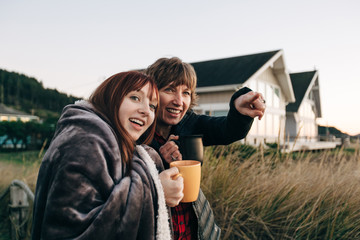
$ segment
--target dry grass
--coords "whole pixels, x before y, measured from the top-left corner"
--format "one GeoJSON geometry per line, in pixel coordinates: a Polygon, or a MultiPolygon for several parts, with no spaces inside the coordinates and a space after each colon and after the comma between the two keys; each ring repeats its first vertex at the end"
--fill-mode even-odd
{"type": "Polygon", "coordinates": [[[206,162],[203,166],[203,176],[202,187],[214,210],[216,219],[223,231],[221,239],[360,239],[360,171],[359,152],[358,148],[350,153],[341,149],[337,151],[316,153],[281,154],[275,150],[265,151],[261,148],[252,151],[252,155],[244,157],[244,147],[236,144],[226,147],[211,147],[206,149],[205,156],[206,162]]]}
{"type": "Polygon", "coordinates": [[[38,170],[40,165],[41,157],[38,156],[38,152],[26,152],[24,153],[8,153],[4,154],[4,153],[0,154],[0,190],[3,190],[8,187],[13,180],[16,179],[20,180],[26,183],[30,188],[30,189],[34,191],[37,178],[38,170]]]}
{"type": "MultiPolygon", "coordinates": [[[[9,216],[9,209],[8,205],[10,200],[8,192],[6,191],[13,180],[16,179],[20,180],[27,184],[32,191],[34,192],[39,167],[42,154],[38,152],[20,152],[16,153],[0,153],[0,195],[3,199],[0,199],[0,240],[11,239],[10,231],[11,227],[9,216]]],[[[28,234],[31,226],[28,226],[28,234]]]]}
{"type": "MultiPolygon", "coordinates": [[[[271,150],[265,150],[261,147],[257,149],[237,144],[233,144],[229,146],[207,147],[205,153],[205,162],[202,169],[202,187],[213,208],[218,223],[222,229],[222,239],[360,239],[360,158],[359,143],[353,150],[341,150],[312,153],[301,152],[296,154],[282,154],[275,149],[271,150]]],[[[41,156],[35,153],[0,154],[0,194],[15,179],[23,180],[34,191],[41,156]]],[[[0,221],[0,239],[7,239],[8,235],[3,234],[9,226],[0,221]]],[[[2,201],[0,212],[1,218],[5,213],[6,202],[2,201]]]]}

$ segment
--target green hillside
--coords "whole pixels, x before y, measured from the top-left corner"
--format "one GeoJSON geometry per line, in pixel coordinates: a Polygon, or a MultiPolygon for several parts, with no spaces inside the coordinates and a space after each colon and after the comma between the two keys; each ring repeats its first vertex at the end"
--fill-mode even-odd
{"type": "Polygon", "coordinates": [[[6,71],[7,70],[0,69],[0,102],[6,105],[25,112],[36,115],[47,121],[52,121],[58,118],[59,115],[64,106],[79,99],[77,97],[60,92],[55,89],[44,88],[42,83],[36,79],[19,73],[6,71]]]}

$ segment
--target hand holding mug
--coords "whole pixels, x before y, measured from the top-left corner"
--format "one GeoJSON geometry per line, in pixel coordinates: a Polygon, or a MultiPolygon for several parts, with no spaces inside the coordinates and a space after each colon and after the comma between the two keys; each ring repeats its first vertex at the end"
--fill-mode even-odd
{"type": "Polygon", "coordinates": [[[181,161],[175,161],[170,163],[170,167],[175,167],[179,170],[177,171],[181,174],[174,174],[172,178],[176,180],[180,178],[183,178],[184,187],[183,190],[184,195],[181,201],[182,202],[191,202],[196,201],[196,200],[198,196],[200,187],[201,171],[201,164],[199,161],[191,160],[183,160],[181,161]]]}
{"type": "Polygon", "coordinates": [[[162,157],[167,163],[171,163],[173,161],[182,160],[182,155],[179,150],[179,146],[177,145],[175,141],[179,139],[179,136],[171,135],[170,135],[167,142],[162,146],[160,147],[159,151],[162,157]]]}
{"type": "Polygon", "coordinates": [[[183,191],[184,185],[182,176],[176,177],[175,176],[180,173],[179,172],[177,168],[174,167],[169,169],[162,171],[159,175],[160,180],[163,187],[165,198],[166,203],[169,207],[173,207],[177,206],[184,196],[183,191]]]}

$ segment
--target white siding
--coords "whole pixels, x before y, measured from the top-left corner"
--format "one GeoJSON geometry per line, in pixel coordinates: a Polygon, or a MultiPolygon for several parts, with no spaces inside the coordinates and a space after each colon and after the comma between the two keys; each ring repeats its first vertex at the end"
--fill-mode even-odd
{"type": "MultiPolygon", "coordinates": [[[[280,140],[282,142],[285,138],[286,110],[285,94],[284,93],[278,79],[274,74],[272,68],[268,68],[255,78],[252,78],[242,85],[246,86],[255,91],[262,93],[266,101],[267,108],[264,116],[261,121],[255,118],[252,128],[244,141],[253,144],[258,144],[263,141],[270,142],[276,142],[280,140]]],[[[200,93],[198,105],[194,109],[197,113],[213,115],[214,116],[221,115],[225,115],[229,109],[229,102],[234,91],[224,91],[222,92],[216,92],[200,93]]]]}
{"type": "Polygon", "coordinates": [[[253,90],[262,93],[266,101],[266,111],[264,116],[261,120],[255,119],[252,127],[247,137],[250,141],[259,142],[253,140],[257,138],[260,139],[264,139],[268,142],[278,141],[278,139],[283,140],[285,132],[285,125],[286,105],[284,95],[282,92],[279,82],[276,77],[272,72],[271,68],[266,69],[258,78],[249,80],[244,84],[253,90]]]}
{"type": "Polygon", "coordinates": [[[198,94],[199,97],[198,106],[194,107],[194,109],[197,113],[210,115],[213,116],[226,116],[229,109],[229,102],[231,98],[235,91],[227,91],[225,92],[203,93],[198,94]]]}
{"type": "Polygon", "coordinates": [[[317,138],[318,133],[317,129],[316,120],[314,109],[315,109],[314,103],[313,101],[309,99],[305,99],[302,103],[298,111],[299,119],[299,128],[301,127],[299,135],[300,139],[309,141],[314,140],[317,138]]]}

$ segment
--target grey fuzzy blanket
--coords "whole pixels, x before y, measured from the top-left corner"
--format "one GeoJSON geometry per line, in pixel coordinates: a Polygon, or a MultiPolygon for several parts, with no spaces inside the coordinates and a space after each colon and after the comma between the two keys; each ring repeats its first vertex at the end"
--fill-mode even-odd
{"type": "MultiPolygon", "coordinates": [[[[126,169],[121,160],[118,143],[113,130],[108,120],[100,114],[87,102],[66,106],[58,123],[55,135],[45,155],[40,168],[36,189],[35,198],[32,235],[33,239],[155,239],[156,233],[156,216],[158,205],[158,197],[153,181],[145,163],[136,151],[132,160],[132,169],[129,176],[125,176],[126,169]]],[[[159,156],[153,149],[144,146],[153,160],[158,170],[164,170],[159,156]]]]}

